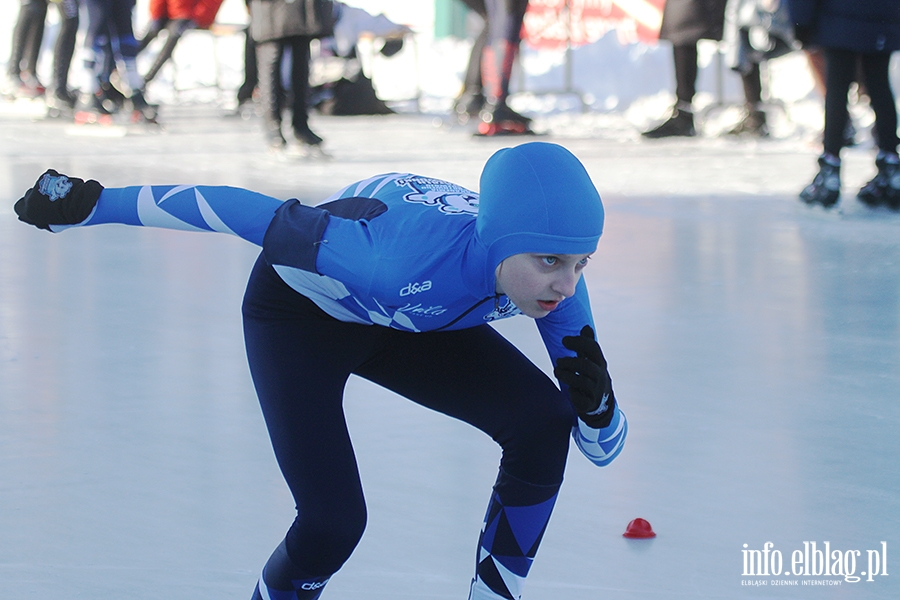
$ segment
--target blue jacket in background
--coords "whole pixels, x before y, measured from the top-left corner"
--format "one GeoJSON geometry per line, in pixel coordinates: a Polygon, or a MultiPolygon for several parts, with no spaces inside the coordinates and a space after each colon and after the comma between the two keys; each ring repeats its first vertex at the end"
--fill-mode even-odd
{"type": "Polygon", "coordinates": [[[805,43],[815,46],[843,49],[861,53],[889,53],[900,49],[900,0],[788,0],[791,17],[798,31],[807,31],[805,43]]]}

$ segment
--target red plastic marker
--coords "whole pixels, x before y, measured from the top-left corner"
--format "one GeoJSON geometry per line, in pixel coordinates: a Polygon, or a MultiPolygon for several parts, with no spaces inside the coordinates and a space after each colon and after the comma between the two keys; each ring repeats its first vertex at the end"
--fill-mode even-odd
{"type": "Polygon", "coordinates": [[[649,522],[642,518],[638,518],[633,520],[629,523],[623,536],[623,537],[635,539],[643,539],[652,538],[656,536],[649,522]]]}

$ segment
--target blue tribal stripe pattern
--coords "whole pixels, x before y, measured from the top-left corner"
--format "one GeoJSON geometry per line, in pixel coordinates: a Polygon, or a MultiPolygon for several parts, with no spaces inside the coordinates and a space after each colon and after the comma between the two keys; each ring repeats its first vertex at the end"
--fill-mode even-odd
{"type": "MultiPolygon", "coordinates": [[[[237,187],[172,185],[105,188],[93,212],[81,225],[112,223],[170,229],[230,233],[263,248],[269,259],[274,230],[289,244],[299,245],[308,232],[304,224],[317,219],[326,228],[310,243],[318,248],[313,265],[300,268],[283,263],[271,262],[282,279],[333,317],[343,321],[384,326],[414,332],[466,328],[520,314],[506,296],[495,296],[493,281],[482,281],[475,266],[485,262],[469,239],[478,211],[478,194],[447,182],[406,174],[390,173],[364,180],[335,193],[316,209],[237,187]],[[295,209],[301,215],[296,221],[280,219],[275,214],[288,215],[287,209],[295,209]],[[377,240],[378,252],[370,246],[377,240]]],[[[566,335],[577,335],[584,324],[594,325],[584,279],[580,280],[574,296],[563,301],[554,312],[535,321],[553,363],[568,352],[559,341],[566,335]]],[[[605,467],[621,451],[627,431],[626,416],[617,409],[610,427],[595,431],[580,421],[571,431],[578,448],[595,464],[605,467]]],[[[54,226],[55,232],[70,226],[54,226]]]]}
{"type": "Polygon", "coordinates": [[[601,467],[606,466],[616,458],[623,448],[628,428],[627,421],[623,412],[617,409],[608,427],[600,429],[592,429],[580,420],[573,429],[572,436],[579,450],[594,464],[601,467]]]}
{"type": "Polygon", "coordinates": [[[476,576],[472,583],[469,600],[520,600],[523,584],[533,562],[556,501],[559,486],[538,486],[526,483],[510,476],[501,470],[486,515],[479,543],[476,576]],[[504,502],[505,498],[527,499],[535,504],[511,506],[504,502]]]}

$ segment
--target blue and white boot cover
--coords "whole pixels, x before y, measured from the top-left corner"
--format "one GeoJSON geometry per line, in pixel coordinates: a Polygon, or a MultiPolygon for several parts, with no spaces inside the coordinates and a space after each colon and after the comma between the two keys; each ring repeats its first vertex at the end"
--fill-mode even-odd
{"type": "Polygon", "coordinates": [[[523,584],[536,554],[554,506],[560,485],[533,485],[517,479],[504,472],[501,468],[487,512],[479,543],[478,557],[475,577],[470,588],[469,600],[520,600],[523,584]]]}

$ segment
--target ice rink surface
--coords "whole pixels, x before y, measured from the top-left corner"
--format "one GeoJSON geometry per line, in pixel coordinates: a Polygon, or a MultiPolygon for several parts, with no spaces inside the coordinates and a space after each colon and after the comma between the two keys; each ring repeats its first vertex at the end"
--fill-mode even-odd
{"type": "MultiPolygon", "coordinates": [[[[584,161],[608,210],[605,232],[586,274],[600,338],[630,431],[624,452],[609,468],[597,469],[572,448],[565,484],[524,593],[525,599],[900,599],[900,215],[858,206],[854,193],[874,172],[871,148],[846,150],[842,215],[807,209],[795,197],[813,175],[818,147],[809,140],[738,141],[712,137],[651,143],[588,115],[569,115],[542,139],[562,143],[584,161]],[[657,538],[629,541],[620,535],[636,516],[650,520],[657,538]],[[811,562],[828,544],[830,577],[811,562]],[[747,557],[765,557],[767,570],[747,566],[747,557]]],[[[213,106],[165,107],[165,131],[82,129],[7,109],[0,116],[0,599],[180,600],[249,598],[260,569],[292,520],[293,505],[272,456],[243,355],[239,302],[257,248],[228,236],[102,225],[53,235],[18,223],[11,206],[47,167],[112,186],[178,183],[233,185],[312,203],[352,181],[385,171],[406,171],[453,180],[477,190],[479,171],[490,153],[519,139],[474,139],[463,129],[439,128],[426,115],[314,118],[313,125],[326,139],[333,161],[281,161],[263,153],[259,123],[226,117],[213,106]]],[[[324,592],[322,600],[464,600],[473,570],[476,541],[500,454],[482,434],[358,380],[350,380],[345,403],[369,505],[369,525],[360,547],[324,592]]],[[[543,368],[551,368],[532,322],[521,316],[497,325],[543,368]]]]}

